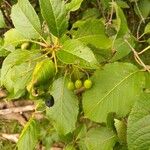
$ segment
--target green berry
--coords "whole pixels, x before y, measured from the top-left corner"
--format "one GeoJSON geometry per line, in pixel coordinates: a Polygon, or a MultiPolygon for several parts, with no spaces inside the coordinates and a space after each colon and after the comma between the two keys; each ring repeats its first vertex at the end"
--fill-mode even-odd
{"type": "Polygon", "coordinates": [[[76,80],[75,85],[76,88],[78,89],[82,87],[82,81],[80,80],[76,80]]]}
{"type": "Polygon", "coordinates": [[[28,49],[30,44],[29,42],[26,42],[21,45],[21,49],[24,50],[28,49]]]}
{"type": "Polygon", "coordinates": [[[70,83],[69,81],[67,86],[68,90],[74,90],[75,86],[74,88],[74,84],[71,80],[70,83]]]}
{"type": "Polygon", "coordinates": [[[84,81],[84,86],[86,89],[90,89],[92,86],[92,81],[89,79],[88,79],[84,81]]]}

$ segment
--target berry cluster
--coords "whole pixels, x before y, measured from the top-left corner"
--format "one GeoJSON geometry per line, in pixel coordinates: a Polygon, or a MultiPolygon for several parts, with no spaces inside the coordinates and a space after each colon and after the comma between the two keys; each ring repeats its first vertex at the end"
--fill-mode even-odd
{"type": "Polygon", "coordinates": [[[80,89],[83,85],[85,89],[90,89],[92,86],[92,81],[90,79],[86,79],[83,84],[82,81],[78,79],[78,80],[75,81],[75,83],[71,81],[69,82],[68,83],[67,87],[69,90],[80,89]]]}

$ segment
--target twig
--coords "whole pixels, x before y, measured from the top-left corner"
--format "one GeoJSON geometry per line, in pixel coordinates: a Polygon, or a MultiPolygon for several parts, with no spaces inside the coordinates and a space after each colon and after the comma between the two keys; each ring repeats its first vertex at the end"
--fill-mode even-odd
{"type": "Polygon", "coordinates": [[[13,114],[1,115],[0,118],[6,119],[5,120],[7,119],[8,120],[16,120],[23,126],[25,126],[26,122],[27,122],[23,116],[17,113],[11,113],[13,114]]]}
{"type": "Polygon", "coordinates": [[[103,9],[99,0],[97,0],[98,9],[100,13],[102,13],[103,18],[105,19],[105,14],[103,9]]]}
{"type": "Polygon", "coordinates": [[[149,72],[150,72],[149,68],[145,65],[141,59],[136,51],[126,39],[124,41],[127,43],[133,52],[135,57],[137,58],[135,59],[137,63],[144,67],[144,69],[148,71],[149,72]]]}
{"type": "Polygon", "coordinates": [[[108,26],[112,23],[112,19],[114,10],[113,2],[115,1],[112,0],[111,9],[110,17],[106,25],[106,28],[108,28],[108,26]]]}
{"type": "Polygon", "coordinates": [[[63,150],[63,148],[55,147],[53,147],[49,150],[63,150]]]}
{"type": "Polygon", "coordinates": [[[35,106],[33,105],[27,105],[29,106],[18,107],[14,107],[6,109],[0,110],[0,115],[5,115],[13,113],[20,113],[30,111],[34,111],[35,110],[35,106]]]}
{"type": "Polygon", "coordinates": [[[0,89],[0,98],[3,98],[7,96],[7,92],[1,88],[0,89]]]}
{"type": "Polygon", "coordinates": [[[139,55],[150,49],[150,46],[146,47],[145,49],[138,53],[138,55],[139,55]]]}
{"type": "Polygon", "coordinates": [[[138,35],[140,34],[139,33],[141,26],[141,25],[143,21],[141,19],[137,29],[137,34],[136,32],[137,36],[137,39],[140,39],[142,37],[138,35]]]}
{"type": "MultiPolygon", "coordinates": [[[[44,114],[43,116],[42,112],[36,111],[34,114],[34,116],[36,120],[40,120],[44,118],[44,114]]],[[[23,114],[25,118],[27,118],[28,121],[29,117],[30,119],[33,112],[24,112],[23,114]]]]}
{"type": "Polygon", "coordinates": [[[4,2],[7,6],[11,8],[12,7],[9,3],[8,1],[4,0],[4,2]]]}
{"type": "Polygon", "coordinates": [[[1,133],[1,136],[6,139],[11,141],[17,143],[19,136],[19,134],[9,134],[1,133]]]}
{"type": "Polygon", "coordinates": [[[74,91],[75,94],[77,95],[83,93],[85,91],[85,87],[81,87],[81,88],[74,91]]]}
{"type": "Polygon", "coordinates": [[[31,105],[35,104],[34,103],[34,102],[30,100],[18,100],[16,101],[4,101],[0,102],[0,110],[5,108],[6,110],[6,108],[15,107],[13,106],[17,107],[31,105]]]}

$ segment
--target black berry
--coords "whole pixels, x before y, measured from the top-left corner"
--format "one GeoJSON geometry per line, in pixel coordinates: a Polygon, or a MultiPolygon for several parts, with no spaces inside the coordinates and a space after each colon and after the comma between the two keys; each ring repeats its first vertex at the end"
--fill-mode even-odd
{"type": "Polygon", "coordinates": [[[50,96],[45,99],[45,103],[47,107],[52,107],[54,104],[54,99],[52,95],[48,95],[50,96]]]}

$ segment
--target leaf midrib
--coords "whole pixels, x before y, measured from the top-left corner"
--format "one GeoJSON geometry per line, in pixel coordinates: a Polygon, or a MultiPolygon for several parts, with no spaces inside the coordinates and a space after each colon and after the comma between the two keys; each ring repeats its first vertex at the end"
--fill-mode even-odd
{"type": "Polygon", "coordinates": [[[93,34],[95,35],[89,34],[91,35],[85,35],[83,36],[79,35],[81,36],[75,39],[79,40],[85,38],[91,38],[99,36],[98,37],[102,36],[100,37],[105,37],[106,38],[105,34],[104,36],[99,34],[93,34]]]}
{"type": "Polygon", "coordinates": [[[37,34],[41,37],[42,37],[38,30],[35,28],[29,18],[27,17],[22,8],[19,4],[16,4],[16,5],[21,11],[26,18],[32,26],[32,27],[37,34]]]}
{"type": "Polygon", "coordinates": [[[109,92],[104,95],[104,97],[103,97],[94,105],[93,106],[88,112],[87,114],[89,114],[94,110],[92,109],[96,109],[94,108],[98,106],[96,105],[98,105],[106,99],[112,92],[126,80],[131,76],[136,73],[140,71],[138,70],[136,71],[135,71],[131,73],[124,78],[119,82],[118,81],[118,85],[117,83],[112,89],[111,88],[109,92]]]}
{"type": "Polygon", "coordinates": [[[61,50],[65,52],[66,52],[82,60],[83,61],[87,61],[85,62],[91,63],[95,62],[96,64],[96,60],[94,56],[93,55],[93,60],[91,61],[85,60],[84,58],[80,57],[78,57],[80,56],[73,53],[72,52],[65,49],[61,50]],[[95,59],[95,60],[94,61],[94,59],[95,59]]]}
{"type": "Polygon", "coordinates": [[[57,33],[57,36],[59,36],[59,31],[56,20],[56,16],[55,16],[53,7],[51,6],[53,6],[51,2],[51,0],[49,0],[50,6],[52,11],[52,15],[53,15],[55,25],[57,33]]]}

